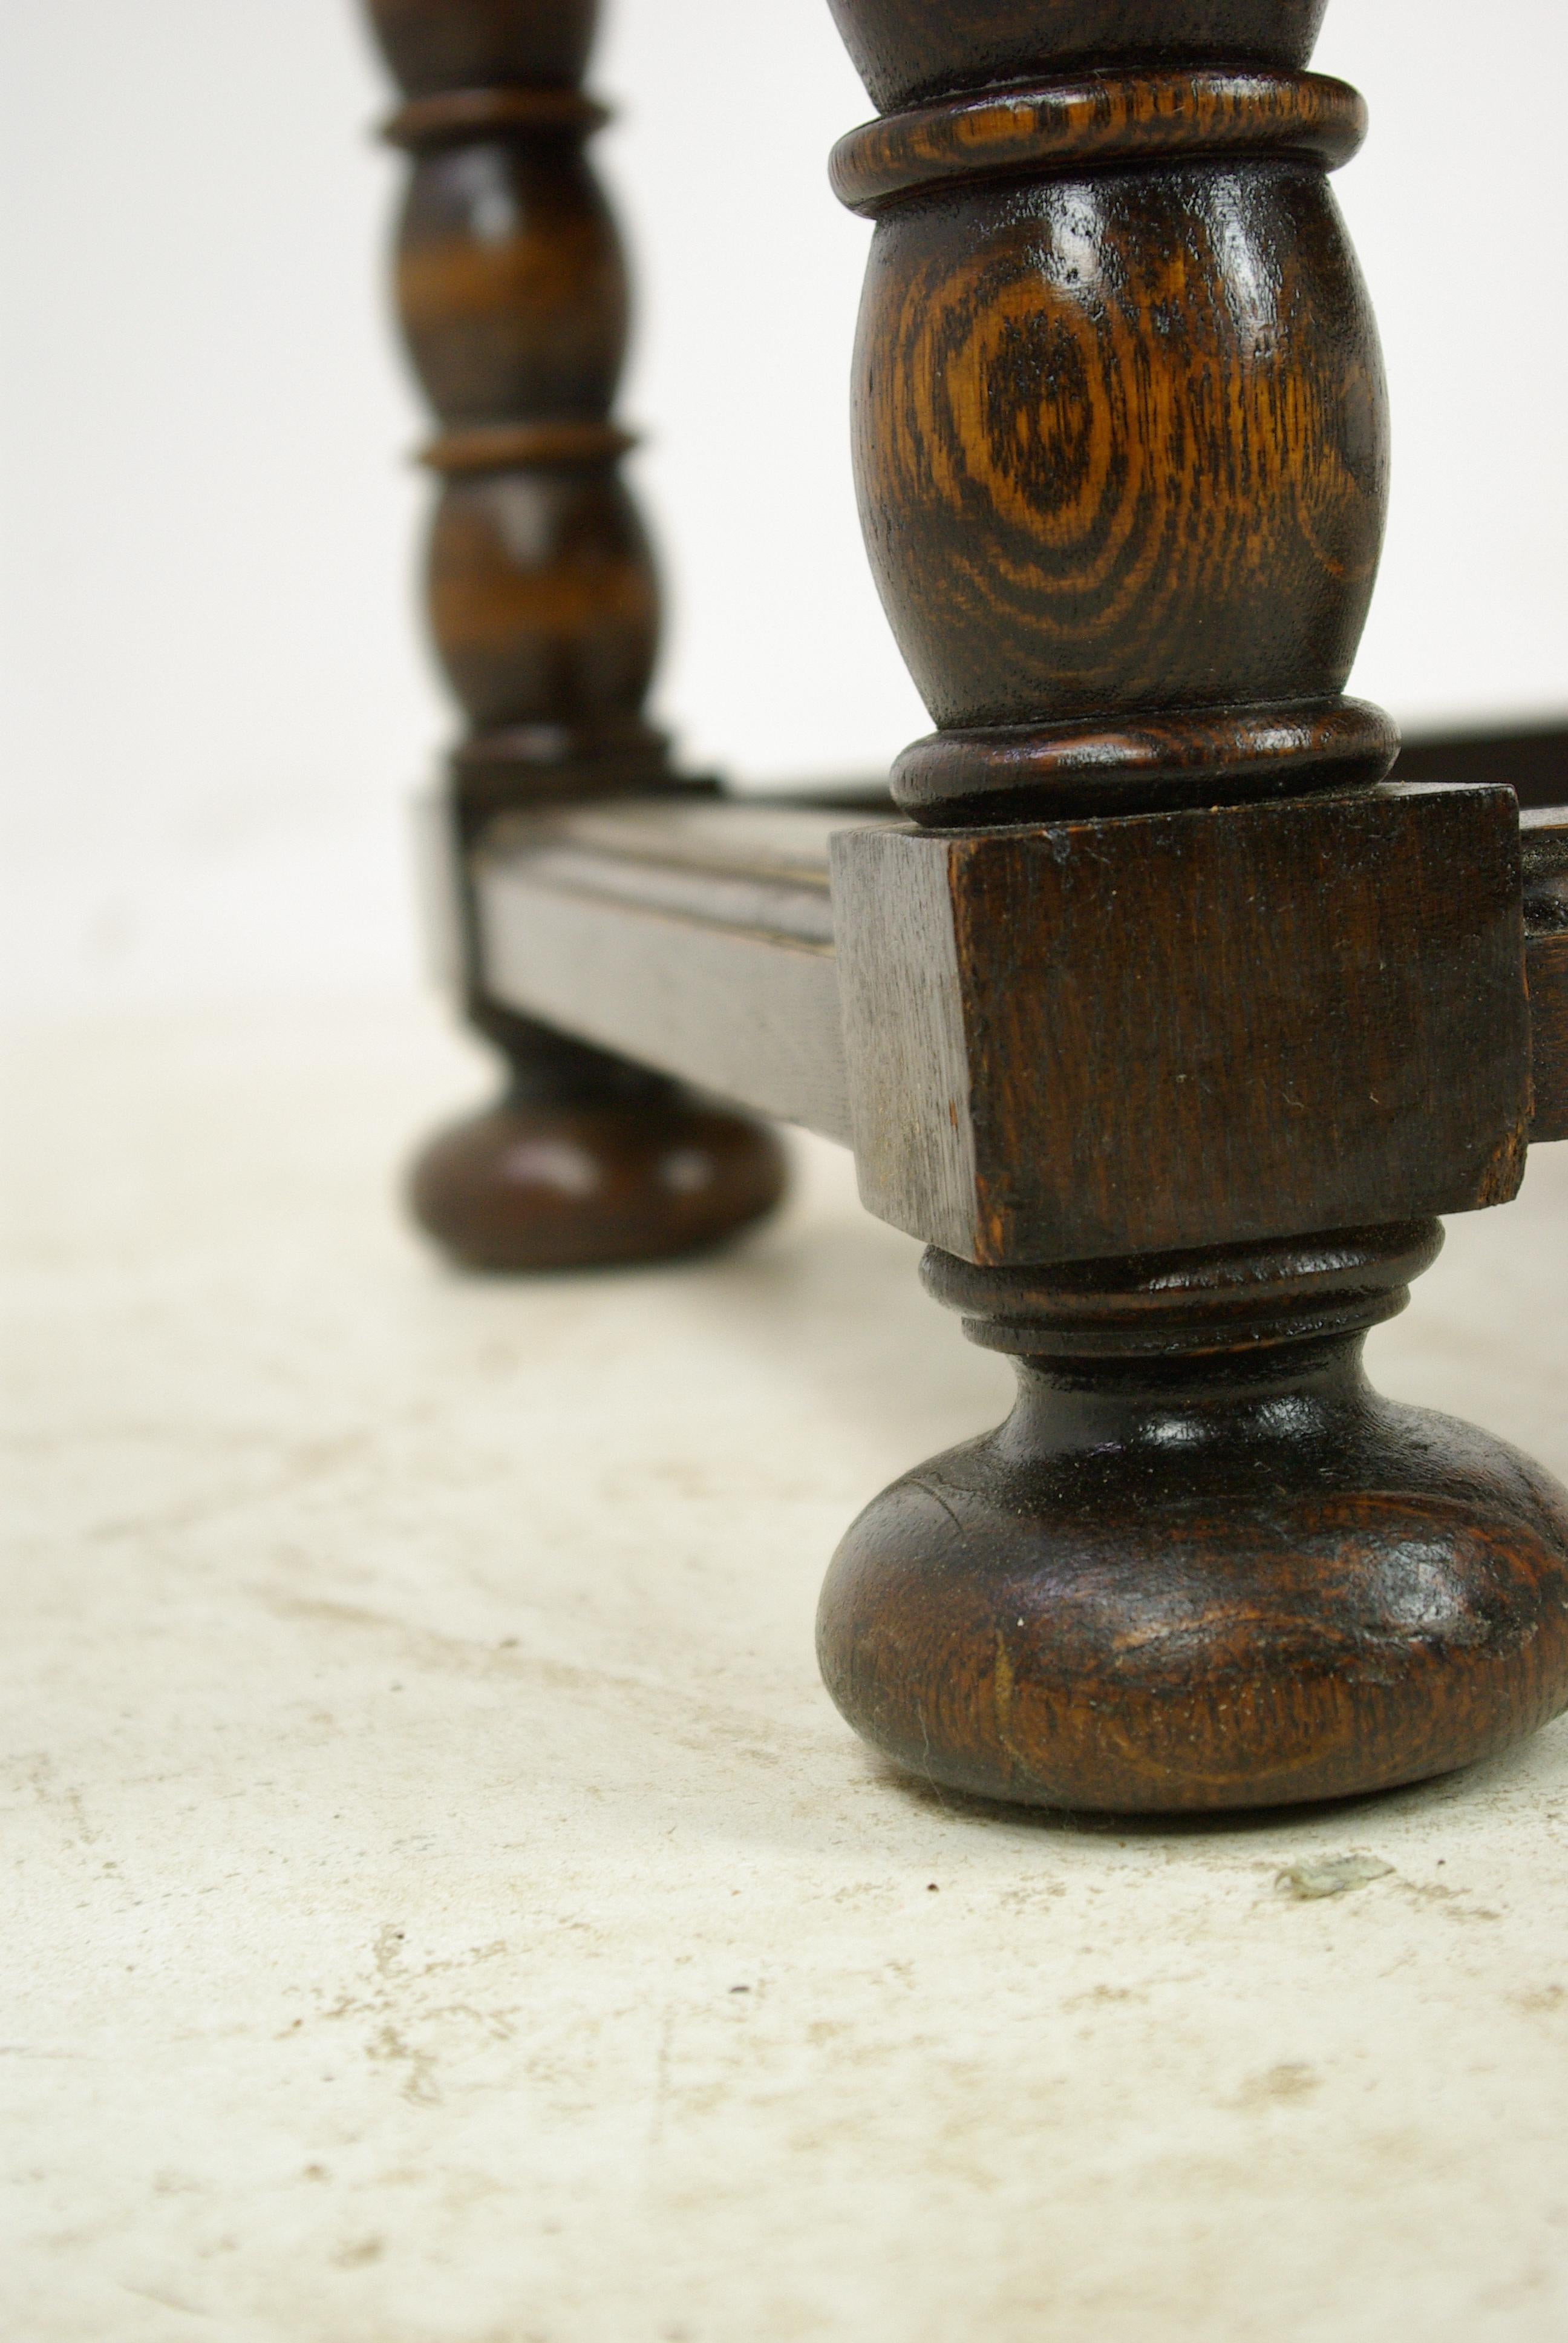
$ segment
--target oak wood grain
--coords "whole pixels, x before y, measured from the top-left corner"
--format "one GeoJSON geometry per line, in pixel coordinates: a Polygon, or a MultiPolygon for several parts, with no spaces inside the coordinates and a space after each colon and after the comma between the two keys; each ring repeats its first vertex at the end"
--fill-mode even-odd
{"type": "Polygon", "coordinates": [[[1517,1185],[1532,1106],[1526,953],[1537,1021],[1535,1130],[1554,1128],[1555,881],[1523,876],[1513,792],[1390,789],[1393,727],[1343,694],[1377,569],[1387,489],[1386,406],[1375,322],[1325,176],[1360,139],[1360,102],[1304,72],[1322,8],[1255,0],[832,0],[882,119],[839,146],[835,184],[876,225],[854,363],[853,449],[866,547],[891,626],[938,729],[895,764],[893,791],[920,829],[842,840],[834,874],[858,1157],[873,1206],[943,1242],[928,1272],[977,1336],[1020,1356],[1020,1406],[998,1433],[919,1467],[873,1503],[839,1548],[819,1614],[823,1674],[844,1715],[880,1749],[936,1782],[1003,1798],[1116,1808],[1211,1808],[1346,1794],[1437,1773],[1502,1747],[1568,1703],[1568,1493],[1485,1433],[1382,1402],[1360,1373],[1360,1340],[1432,1256],[1434,1211],[1499,1203],[1517,1185]]]}
{"type": "Polygon", "coordinates": [[[936,1785],[1023,1803],[1122,1811],[1211,1811],[1348,1795],[1439,1774],[1493,1754],[1557,1714],[1568,1690],[1568,1492],[1514,1449],[1471,1427],[1388,1402],[1369,1386],[1359,1360],[1366,1329],[1404,1305],[1406,1284],[1436,1252],[1438,1227],[1420,1222],[1295,1242],[1029,1273],[980,1272],[933,1255],[927,1282],[978,1336],[1018,1359],[1020,1401],[1005,1426],[913,1470],[870,1506],[844,1539],[824,1589],[818,1643],[828,1687],[850,1722],[892,1759],[936,1785]]]}

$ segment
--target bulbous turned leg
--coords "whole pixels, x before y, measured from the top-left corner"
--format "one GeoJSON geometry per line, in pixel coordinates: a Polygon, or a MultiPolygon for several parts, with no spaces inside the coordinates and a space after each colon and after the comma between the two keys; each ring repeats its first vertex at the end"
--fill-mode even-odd
{"type": "Polygon", "coordinates": [[[412,1208],[422,1227],[464,1265],[489,1271],[532,1272],[652,1261],[719,1243],[774,1208],[785,1190],[786,1164],[779,1141],[766,1126],[699,1101],[678,1084],[520,1019],[491,1032],[507,1049],[513,1079],[497,1105],[439,1133],[415,1160],[408,1185],[412,1208]]]}
{"type": "Polygon", "coordinates": [[[1286,1243],[1043,1270],[985,1271],[929,1253],[924,1276],[938,1298],[965,1312],[970,1336],[1019,1359],[1020,1397],[1004,1426],[910,1473],[872,1503],[839,1546],[821,1601],[818,1647],[828,1687],[849,1723],[896,1762],[940,1785],[1007,1801],[1122,1812],[1222,1809],[1344,1796],[1435,1775],[1498,1752],[1568,1705],[1568,1491],[1513,1449],[1463,1423],[1383,1400],[1366,1382],[1359,1356],[1367,1329],[1401,1308],[1442,1241],[1434,1222],[1286,1243]]]}

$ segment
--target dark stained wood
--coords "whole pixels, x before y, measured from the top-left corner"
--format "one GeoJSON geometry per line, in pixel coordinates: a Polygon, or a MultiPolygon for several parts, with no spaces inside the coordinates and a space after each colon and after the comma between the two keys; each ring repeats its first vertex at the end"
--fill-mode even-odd
{"type": "Polygon", "coordinates": [[[691,1101],[679,1088],[540,1028],[518,1055],[518,1072],[509,1094],[495,1106],[442,1132],[422,1153],[410,1176],[410,1202],[419,1222],[457,1259],[471,1268],[503,1272],[571,1269],[666,1258],[713,1245],[774,1208],[783,1192],[787,1164],[778,1140],[749,1119],[691,1101]]]}
{"type": "MultiPolygon", "coordinates": [[[[854,450],[867,543],[879,590],[911,674],[940,727],[916,790],[895,768],[894,792],[918,818],[949,820],[973,793],[981,819],[1015,819],[1035,809],[1025,763],[1009,799],[982,737],[1000,730],[1017,752],[1042,728],[1078,727],[1081,787],[1092,770],[1091,744],[1118,722],[1153,718],[1200,802],[1203,767],[1236,779],[1215,710],[1334,712],[1364,623],[1381,547],[1389,473],[1384,388],[1372,314],[1322,168],[1280,158],[1290,134],[1276,105],[1234,97],[1231,110],[1257,152],[1209,159],[1199,104],[1153,115],[1173,154],[1163,168],[1102,169],[1120,151],[1137,158],[1137,90],[1113,91],[1055,121],[1048,168],[1017,132],[1011,177],[990,176],[993,140],[961,179],[962,139],[931,165],[906,140],[901,167],[936,183],[879,210],[857,346],[854,450]],[[940,761],[942,784],[932,811],[930,769],[940,761]]],[[[1314,755],[1315,779],[1374,779],[1392,763],[1396,739],[1386,724],[1371,766],[1359,745],[1339,775],[1314,755]]],[[[1273,785],[1289,787],[1287,752],[1273,785]]]]}
{"type": "Polygon", "coordinates": [[[489,58],[496,86],[450,85],[417,96],[395,117],[388,134],[411,153],[411,178],[397,236],[397,295],[409,358],[441,427],[425,458],[443,481],[427,556],[430,618],[437,652],[471,728],[453,763],[454,808],[467,841],[497,809],[538,799],[657,787],[672,778],[665,741],[642,715],[659,644],[659,596],[651,548],[618,468],[632,438],[611,419],[627,347],[628,292],[620,237],[584,150],[606,115],[577,90],[507,78],[506,57],[554,53],[553,16],[538,3],[487,11],[473,0],[450,0],[444,11],[413,10],[413,20],[471,61],[489,58]]]}
{"type": "Polygon", "coordinates": [[[1524,907],[1537,1021],[1537,1130],[1556,1081],[1551,874],[1522,878],[1512,795],[1381,787],[1396,746],[1387,720],[1342,697],[1373,584],[1386,496],[1387,436],[1376,327],[1323,173],[1360,135],[1354,96],[1302,75],[1322,9],[1257,0],[831,0],[879,106],[919,109],[853,135],[836,157],[839,193],[877,222],[856,360],[855,463],[869,554],[890,621],[939,730],[894,768],[894,796],[926,828],[842,840],[834,875],[857,1151],[872,1206],[944,1241],[927,1274],[976,1336],[1020,1360],[1020,1403],[1002,1430],[920,1467],[873,1502],[839,1548],[819,1616],[823,1675],[846,1717],[889,1755],[938,1783],[1000,1798],[1122,1810],[1221,1808],[1352,1794],[1445,1771],[1503,1746],[1568,1704],[1568,1492],[1487,1434],[1381,1400],[1361,1376],[1360,1342],[1434,1252],[1433,1211],[1502,1202],[1517,1184],[1530,1102],[1524,907]]]}
{"type": "MultiPolygon", "coordinates": [[[[438,506],[430,545],[430,604],[434,637],[447,676],[477,728],[464,761],[535,763],[539,784],[582,793],[576,768],[598,737],[620,734],[628,722],[651,748],[656,738],[640,720],[657,650],[658,608],[650,550],[638,514],[624,485],[602,466],[534,466],[451,478],[438,506]],[[584,736],[578,755],[566,753],[573,733],[584,736]]],[[[663,759],[654,749],[656,779],[663,759]]]]}
{"type": "Polygon", "coordinates": [[[684,805],[650,800],[519,818],[493,830],[476,864],[476,885],[487,992],[518,1011],[557,1021],[605,1045],[728,1098],[849,1143],[850,1121],[829,874],[829,839],[846,820],[843,811],[695,800],[684,805]]]}
{"type": "Polygon", "coordinates": [[[1530,1135],[1533,1143],[1568,1140],[1568,928],[1527,932],[1525,959],[1532,1007],[1533,1079],[1534,1104],[1530,1135]]]}
{"type": "Polygon", "coordinates": [[[829,0],[839,30],[875,104],[884,110],[951,90],[1123,63],[1241,63],[1298,68],[1310,57],[1327,0],[829,0]]]}
{"type": "Polygon", "coordinates": [[[430,405],[449,427],[542,417],[602,424],[612,406],[626,355],[629,298],[625,261],[613,217],[582,151],[582,136],[598,118],[587,109],[573,126],[551,136],[477,137],[458,143],[417,146],[397,240],[397,301],[409,354],[430,405]]]}
{"type": "Polygon", "coordinates": [[[1494,1753],[1559,1711],[1568,1682],[1568,1491],[1500,1440],[1375,1394],[1359,1366],[1364,1330],[1404,1303],[1403,1286],[1436,1252],[1437,1226],[1421,1222],[1300,1243],[1043,1272],[985,1272],[932,1255],[928,1281],[978,1336],[1019,1358],[1020,1403],[1002,1429],[931,1461],[893,1485],[848,1534],[830,1571],[819,1616],[819,1652],[829,1689],[849,1721],[896,1761],[940,1785],[1025,1803],[1135,1812],[1257,1806],[1360,1793],[1439,1774],[1494,1753]]]}
{"type": "Polygon", "coordinates": [[[1398,779],[1432,782],[1506,784],[1520,802],[1524,888],[1526,982],[1530,997],[1533,1107],[1530,1133],[1531,1144],[1568,1140],[1568,727],[1558,721],[1458,732],[1421,734],[1405,738],[1395,770],[1398,779]]]}
{"type": "Polygon", "coordinates": [[[627,347],[628,286],[619,237],[584,149],[607,116],[580,88],[597,13],[591,0],[368,0],[371,21],[406,99],[387,128],[412,161],[397,240],[397,292],[406,346],[440,428],[425,457],[442,484],[429,546],[429,608],[437,650],[470,729],[450,761],[447,799],[467,1011],[509,1061],[504,1102],[437,1140],[414,1169],[413,1197],[420,1221],[459,1260],[496,1268],[548,1267],[659,1255],[722,1237],[778,1201],[781,1161],[776,1140],[592,1049],[568,1042],[488,995],[478,961],[471,859],[490,823],[520,806],[683,786],[643,709],[658,649],[659,597],[651,548],[618,468],[631,439],[611,417],[627,347]]]}
{"type": "MultiPolygon", "coordinates": [[[[1405,1178],[1480,1184],[1488,1146],[1454,1143],[1465,1112],[1515,1131],[1519,1109],[1517,901],[1517,854],[1497,820],[1495,791],[1447,808],[1446,856],[1418,857],[1414,919],[1399,893],[1395,864],[1414,833],[1389,826],[1403,788],[1357,801],[1259,808],[1247,820],[1301,846],[1319,824],[1360,888],[1360,984],[1333,951],[1321,887],[1287,904],[1285,929],[1258,925],[1256,879],[1243,856],[1223,852],[1239,925],[1221,956],[1246,981],[1203,981],[1224,930],[1211,878],[1184,938],[1185,964],[1157,969],[1152,956],[1182,935],[1182,901],[1160,888],[1181,857],[1130,874],[1150,914],[1145,960],[1121,967],[1102,948],[1114,912],[1119,824],[1077,824],[950,842],[899,824],[885,792],[868,781],[742,800],[662,796],[517,816],[493,825],[472,861],[488,999],[522,1017],[549,1018],[612,1050],[847,1144],[853,1139],[848,1029],[857,1055],[861,1183],[871,1209],[926,1239],[961,1252],[984,1222],[975,1174],[983,1137],[992,1198],[1031,1182],[1037,1213],[1057,1150],[1072,1137],[1060,1085],[1039,1081],[1042,1063],[1060,1064],[1081,1116],[1078,1147],[1126,1124],[1129,1087],[1144,1082],[1151,1153],[1137,1157],[1128,1210],[1164,1210],[1158,1151],[1196,1210],[1251,1211],[1245,1182],[1211,1184],[1217,1071],[1227,1076],[1241,1129],[1270,1125],[1282,1086],[1261,1079],[1261,1052],[1281,1053],[1287,1025],[1309,1065],[1319,1034],[1306,1005],[1303,929],[1313,938],[1332,1067],[1318,1074],[1339,1152],[1292,1108],[1276,1130],[1275,1164],[1290,1171],[1294,1146],[1329,1157],[1328,1177],[1371,1182],[1349,1134],[1352,1046],[1382,1055],[1365,1091],[1402,1093],[1403,1109],[1382,1123],[1367,1095],[1368,1123],[1405,1178]],[[1032,900],[1027,875],[1042,845],[1058,846],[1112,905],[1102,923],[1076,910],[1088,959],[1078,970],[1040,943],[1057,915],[1032,900]],[[1201,1035],[1202,1082],[1166,1079],[1189,1117],[1190,1152],[1175,1151],[1158,1111],[1159,1048],[1183,1029],[1201,1035]],[[1050,1033],[1053,1001],[1074,990],[1103,1035],[1083,1067],[1050,1033]],[[1114,978],[1133,1002],[1120,1027],[1099,992],[1114,978]],[[1452,1070],[1445,998],[1473,1042],[1452,1070]],[[970,959],[959,969],[954,908],[960,895],[970,959]],[[1431,1164],[1404,1125],[1423,1117],[1431,1164]]],[[[1568,811],[1524,817],[1524,903],[1534,1062],[1535,1139],[1556,1135],[1568,1112],[1568,991],[1561,935],[1568,927],[1568,811]]],[[[1183,834],[1162,823],[1129,831],[1126,841],[1183,834]]],[[[1407,1185],[1410,1210],[1431,1209],[1434,1192],[1407,1185]]],[[[1504,1137],[1493,1161],[1518,1161],[1504,1137]]],[[[1060,1209],[1081,1202],[1060,1181],[1060,1209]]]]}
{"type": "Polygon", "coordinates": [[[1119,78],[1100,74],[1032,88],[1017,85],[883,117],[848,135],[834,150],[830,173],[835,192],[849,208],[873,218],[889,201],[918,191],[935,192],[944,181],[1027,175],[1042,166],[1068,166],[1076,177],[1097,166],[1126,166],[1172,157],[1263,155],[1336,167],[1350,159],[1363,141],[1368,118],[1363,99],[1347,85],[1319,75],[1191,68],[1119,78]]]}
{"type": "Polygon", "coordinates": [[[1389,771],[1398,749],[1398,730],[1384,711],[1356,699],[1342,699],[1101,717],[1053,724],[946,730],[914,743],[897,759],[892,779],[900,805],[924,824],[941,825],[998,817],[1005,820],[1149,811],[1183,806],[1207,807],[1374,784],[1389,771]]]}
{"type": "Polygon", "coordinates": [[[1504,1202],[1522,1179],[1529,1113],[1528,1014],[1522,968],[1518,813],[1509,790],[1383,787],[1375,791],[1239,808],[1221,818],[1195,810],[950,836],[894,827],[844,834],[833,850],[839,951],[861,1194],[879,1217],[977,1262],[1027,1262],[1202,1246],[1504,1202]]]}
{"type": "Polygon", "coordinates": [[[1568,804],[1568,723],[1555,722],[1465,731],[1407,735],[1402,744],[1397,770],[1402,779],[1452,782],[1503,782],[1514,789],[1523,809],[1560,809],[1568,804]]]}
{"type": "Polygon", "coordinates": [[[1526,809],[1521,816],[1525,927],[1525,968],[1531,1004],[1533,1104],[1532,1143],[1568,1139],[1568,804],[1526,809]]]}

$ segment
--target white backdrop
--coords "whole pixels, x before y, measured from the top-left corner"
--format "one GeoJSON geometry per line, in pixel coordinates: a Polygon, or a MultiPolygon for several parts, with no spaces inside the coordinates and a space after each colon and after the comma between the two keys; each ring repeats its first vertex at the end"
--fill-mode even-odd
{"type": "MultiPolygon", "coordinates": [[[[8,996],[38,1008],[385,984],[414,966],[402,807],[452,728],[420,643],[414,572],[426,488],[400,460],[423,428],[383,308],[384,250],[401,167],[365,139],[387,95],[349,0],[0,0],[0,559],[4,601],[0,932],[8,996]]],[[[623,110],[598,153],[621,207],[641,285],[641,325],[624,411],[649,434],[636,471],[662,543],[672,614],[659,701],[693,755],[757,779],[877,768],[927,723],[893,650],[862,565],[847,466],[843,384],[868,230],[838,209],[824,182],[828,146],[868,110],[820,0],[614,0],[594,84],[623,110]]],[[[1568,470],[1561,403],[1568,350],[1561,253],[1568,217],[1568,152],[1554,113],[1568,70],[1568,12],[1558,0],[1503,0],[1482,19],[1471,0],[1335,0],[1317,62],[1369,94],[1374,136],[1337,184],[1380,309],[1395,402],[1396,486],[1388,554],[1355,687],[1416,721],[1568,706],[1568,470]]]]}

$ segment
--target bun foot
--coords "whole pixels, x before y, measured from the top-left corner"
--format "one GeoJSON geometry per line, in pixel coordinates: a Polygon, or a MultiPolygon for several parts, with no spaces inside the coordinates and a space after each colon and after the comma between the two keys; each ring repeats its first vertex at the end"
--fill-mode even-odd
{"type": "Polygon", "coordinates": [[[1020,1398],[1006,1425],[910,1473],[871,1503],[842,1542],[823,1592],[818,1644],[827,1685],[848,1721],[897,1763],[937,1784],[1000,1800],[1106,1812],[1211,1811],[1348,1796],[1445,1773],[1505,1749],[1568,1705],[1568,1492],[1522,1454],[1463,1423],[1384,1401],[1366,1382],[1359,1358],[1367,1328],[1398,1310],[1442,1239],[1431,1222],[1211,1253],[1000,1272],[928,1254],[925,1277],[939,1298],[966,1312],[973,1337],[1019,1357],[1020,1398]]]}
{"type": "Polygon", "coordinates": [[[550,1035],[516,1062],[514,1086],[499,1103],[437,1134],[412,1166],[408,1192],[416,1220],[444,1251],[467,1267],[493,1272],[527,1272],[646,1262],[688,1253],[719,1243],[774,1209],[785,1191],[787,1160],[774,1132],[749,1119],[701,1102],[680,1086],[550,1035]]]}

